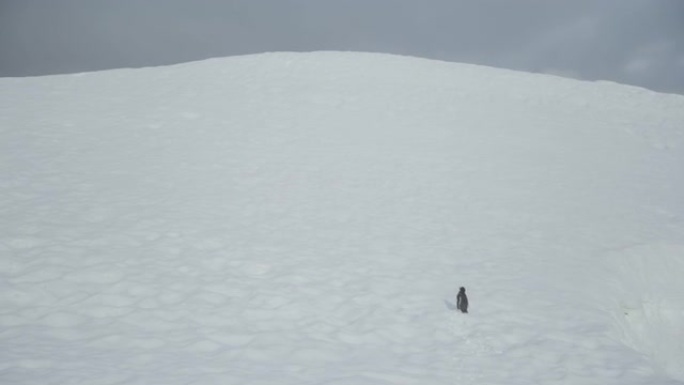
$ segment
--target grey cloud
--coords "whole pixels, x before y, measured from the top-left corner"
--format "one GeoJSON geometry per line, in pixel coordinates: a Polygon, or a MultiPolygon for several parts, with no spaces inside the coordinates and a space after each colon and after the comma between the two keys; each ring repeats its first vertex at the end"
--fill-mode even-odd
{"type": "Polygon", "coordinates": [[[121,0],[0,0],[0,76],[19,76],[165,64],[215,57],[271,51],[352,50],[385,52],[559,74],[586,79],[603,79],[639,85],[662,91],[684,93],[684,2],[680,0],[584,0],[562,1],[519,0],[121,0]]]}

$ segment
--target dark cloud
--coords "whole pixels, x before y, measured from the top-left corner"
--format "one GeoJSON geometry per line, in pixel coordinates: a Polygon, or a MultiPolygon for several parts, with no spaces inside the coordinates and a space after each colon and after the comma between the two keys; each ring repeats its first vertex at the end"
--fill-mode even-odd
{"type": "Polygon", "coordinates": [[[554,73],[581,78],[610,80],[639,85],[663,91],[684,93],[684,0],[577,0],[561,2],[523,0],[189,0],[0,0],[0,76],[21,76],[167,64],[213,57],[272,51],[355,50],[385,52],[483,64],[529,71],[554,73]]]}

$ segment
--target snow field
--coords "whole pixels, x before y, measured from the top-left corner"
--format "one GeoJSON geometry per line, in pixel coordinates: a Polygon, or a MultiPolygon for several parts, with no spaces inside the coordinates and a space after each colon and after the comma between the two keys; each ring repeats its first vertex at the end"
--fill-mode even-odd
{"type": "Polygon", "coordinates": [[[216,60],[169,67],[0,81],[0,211],[0,286],[0,380],[13,384],[531,384],[665,384],[680,381],[682,313],[679,254],[684,243],[682,193],[684,98],[611,84],[597,84],[462,65],[380,55],[341,53],[286,54],[282,53],[216,60]],[[468,316],[452,311],[458,286],[467,287],[472,309],[468,316]]]}

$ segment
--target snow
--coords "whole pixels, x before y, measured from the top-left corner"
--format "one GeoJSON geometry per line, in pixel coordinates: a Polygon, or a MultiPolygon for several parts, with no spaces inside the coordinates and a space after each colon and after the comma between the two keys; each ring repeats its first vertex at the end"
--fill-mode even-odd
{"type": "Polygon", "coordinates": [[[684,98],[611,83],[595,83],[475,66],[377,54],[320,52],[263,54],[153,68],[31,78],[0,79],[0,382],[4,384],[256,384],[674,384],[684,382],[684,284],[682,280],[684,248],[684,98]],[[459,286],[466,286],[470,302],[469,315],[452,310],[459,286]]]}

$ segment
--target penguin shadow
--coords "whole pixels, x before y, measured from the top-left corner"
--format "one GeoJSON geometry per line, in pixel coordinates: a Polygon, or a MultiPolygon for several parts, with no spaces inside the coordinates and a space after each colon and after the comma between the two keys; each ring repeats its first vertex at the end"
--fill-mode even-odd
{"type": "Polygon", "coordinates": [[[448,310],[457,310],[457,305],[447,300],[445,300],[443,301],[445,305],[448,310]]]}

